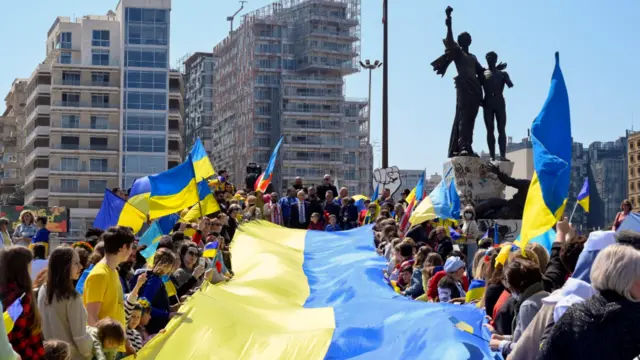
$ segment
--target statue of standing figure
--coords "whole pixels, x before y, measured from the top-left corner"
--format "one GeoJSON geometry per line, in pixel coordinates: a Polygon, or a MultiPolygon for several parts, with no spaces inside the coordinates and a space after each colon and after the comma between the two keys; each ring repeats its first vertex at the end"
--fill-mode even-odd
{"type": "MultiPolygon", "coordinates": [[[[498,71],[503,74],[502,70],[506,69],[506,64],[501,63],[488,70],[484,69],[475,56],[469,50],[472,40],[469,33],[464,32],[459,35],[456,42],[453,38],[451,14],[453,10],[450,6],[445,10],[446,17],[447,34],[443,42],[445,46],[445,53],[430,64],[438,75],[444,76],[449,65],[454,61],[458,75],[454,79],[456,90],[456,110],[449,144],[448,157],[463,156],[477,156],[472,149],[475,122],[480,106],[488,99],[483,99],[483,83],[486,78],[485,71],[490,71],[489,78],[494,81],[494,71],[498,71]]],[[[489,100],[491,107],[495,101],[492,96],[489,100]]],[[[493,122],[491,122],[491,133],[493,137],[493,122]]],[[[491,84],[492,94],[495,93],[493,84],[491,84]]],[[[506,116],[501,118],[506,125],[506,116]]],[[[500,90],[500,97],[504,100],[500,90]]],[[[504,125],[501,130],[504,132],[504,125]]],[[[485,111],[485,120],[487,115],[485,111]]]]}
{"type": "Polygon", "coordinates": [[[485,124],[487,132],[487,139],[490,156],[492,160],[495,160],[494,118],[497,125],[498,135],[498,142],[501,161],[509,161],[506,157],[506,123],[507,119],[506,114],[506,105],[503,93],[505,85],[512,89],[513,84],[507,72],[497,68],[498,55],[492,51],[486,54],[488,69],[484,71],[482,80],[481,80],[484,91],[483,110],[485,124]]]}

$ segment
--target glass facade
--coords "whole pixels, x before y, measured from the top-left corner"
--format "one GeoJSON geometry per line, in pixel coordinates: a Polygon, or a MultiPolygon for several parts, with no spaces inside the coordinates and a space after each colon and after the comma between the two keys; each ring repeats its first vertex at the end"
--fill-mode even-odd
{"type": "Polygon", "coordinates": [[[168,98],[170,9],[157,9],[125,8],[123,12],[124,16],[123,28],[124,40],[124,83],[123,128],[122,179],[122,187],[130,187],[136,178],[161,172],[167,169],[167,137],[166,133],[168,120],[168,98]]]}
{"type": "Polygon", "coordinates": [[[101,47],[109,47],[110,45],[110,31],[108,30],[93,30],[92,37],[92,46],[101,47]]]}

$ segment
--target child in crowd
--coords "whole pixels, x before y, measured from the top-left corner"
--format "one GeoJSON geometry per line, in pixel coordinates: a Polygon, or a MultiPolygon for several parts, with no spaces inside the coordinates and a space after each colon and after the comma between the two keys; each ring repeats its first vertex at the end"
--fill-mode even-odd
{"type": "Polygon", "coordinates": [[[133,349],[129,349],[132,354],[136,354],[142,347],[143,343],[142,337],[136,329],[139,326],[142,315],[142,306],[138,304],[138,293],[140,289],[146,281],[147,277],[147,273],[143,273],[138,276],[135,286],[127,296],[125,303],[125,312],[127,323],[127,327],[126,334],[128,342],[133,349]]]}
{"type": "Polygon", "coordinates": [[[46,360],[71,360],[71,351],[68,343],[63,341],[55,340],[49,340],[44,342],[43,346],[45,351],[44,358],[46,360]]]}
{"type": "Polygon", "coordinates": [[[390,276],[390,280],[397,280],[403,267],[408,265],[412,266],[414,262],[413,256],[414,254],[414,248],[412,244],[408,242],[408,239],[406,239],[396,246],[394,255],[395,261],[395,266],[390,276]]]}
{"type": "Polygon", "coordinates": [[[48,220],[46,216],[40,216],[36,218],[36,225],[38,229],[35,234],[32,240],[31,248],[37,244],[42,244],[45,246],[47,257],[49,252],[48,246],[49,248],[49,243],[50,231],[46,228],[47,220],[48,220]]]}
{"type": "Polygon", "coordinates": [[[428,292],[428,285],[431,279],[435,273],[437,273],[443,269],[443,264],[444,262],[441,256],[436,252],[430,252],[427,256],[422,269],[422,282],[424,290],[424,294],[416,298],[416,300],[425,301],[429,301],[428,292]]]}
{"type": "Polygon", "coordinates": [[[309,224],[308,229],[309,230],[323,231],[324,229],[323,225],[320,221],[320,214],[316,212],[314,212],[311,216],[311,220],[309,224]]]}
{"type": "Polygon", "coordinates": [[[140,309],[140,318],[138,326],[135,330],[139,333],[142,341],[142,345],[146,344],[146,343],[151,337],[145,328],[151,319],[151,305],[147,299],[143,297],[138,299],[138,305],[140,309]]]}
{"type": "Polygon", "coordinates": [[[125,342],[125,332],[121,324],[117,321],[107,317],[97,322],[95,327],[87,326],[87,331],[92,338],[93,339],[94,347],[92,360],[115,360],[119,349],[125,342]]]}
{"type": "Polygon", "coordinates": [[[461,293],[456,280],[452,275],[446,275],[438,282],[438,286],[437,288],[438,292],[438,296],[437,301],[442,302],[449,302],[454,299],[458,299],[461,298],[461,293]]]}
{"type": "Polygon", "coordinates": [[[329,224],[326,226],[325,231],[330,232],[342,231],[339,225],[337,223],[337,216],[332,214],[332,215],[329,216],[329,224]]]}
{"type": "Polygon", "coordinates": [[[397,284],[401,291],[404,291],[408,286],[411,282],[411,278],[413,271],[413,267],[410,265],[405,265],[400,271],[400,275],[398,279],[397,284]]]}

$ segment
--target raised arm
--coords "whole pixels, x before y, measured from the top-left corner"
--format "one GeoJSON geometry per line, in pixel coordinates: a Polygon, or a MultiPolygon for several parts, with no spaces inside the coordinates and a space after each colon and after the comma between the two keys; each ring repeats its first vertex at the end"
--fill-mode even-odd
{"type": "Polygon", "coordinates": [[[452,13],[453,9],[449,6],[445,11],[447,17],[445,22],[447,27],[447,35],[445,40],[445,44],[447,48],[448,48],[455,45],[456,43],[453,37],[451,12],[452,13]]]}
{"type": "Polygon", "coordinates": [[[511,80],[509,75],[506,71],[502,74],[504,74],[504,80],[506,85],[510,88],[512,88],[514,85],[511,80]]]}

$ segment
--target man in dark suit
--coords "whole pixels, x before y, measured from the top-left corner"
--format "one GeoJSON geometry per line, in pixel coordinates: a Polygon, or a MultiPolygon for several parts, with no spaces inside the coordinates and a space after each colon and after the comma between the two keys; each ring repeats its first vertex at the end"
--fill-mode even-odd
{"type": "Polygon", "coordinates": [[[297,201],[291,203],[290,212],[290,216],[289,223],[291,228],[302,229],[307,229],[310,221],[311,214],[309,210],[309,203],[305,199],[305,194],[303,190],[300,190],[297,194],[297,201]]]}
{"type": "Polygon", "coordinates": [[[334,200],[334,195],[331,190],[328,190],[325,194],[325,198],[324,211],[330,215],[334,215],[338,218],[339,218],[340,212],[340,208],[341,208],[337,201],[334,200]]]}
{"type": "Polygon", "coordinates": [[[332,180],[331,175],[327,174],[324,177],[323,184],[318,186],[317,189],[317,195],[320,200],[324,202],[325,200],[325,196],[327,191],[332,191],[334,197],[339,194],[338,193],[336,186],[332,184],[332,180]]]}

